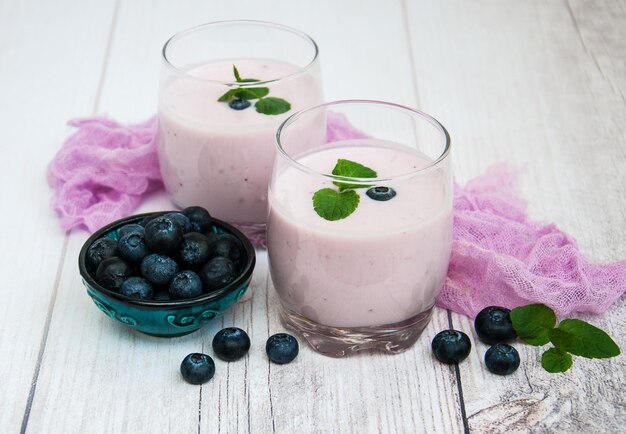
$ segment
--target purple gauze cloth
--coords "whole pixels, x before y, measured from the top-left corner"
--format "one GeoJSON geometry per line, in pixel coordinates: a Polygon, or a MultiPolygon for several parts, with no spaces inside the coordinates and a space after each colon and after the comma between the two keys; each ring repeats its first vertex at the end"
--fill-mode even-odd
{"type": "MultiPolygon", "coordinates": [[[[454,219],[452,255],[447,278],[437,301],[438,306],[473,317],[485,306],[496,305],[510,308],[529,303],[543,303],[553,308],[560,317],[576,312],[602,313],[626,292],[626,260],[610,264],[591,264],[581,254],[574,240],[555,226],[532,221],[526,215],[526,202],[516,194],[515,187],[518,171],[510,166],[502,164],[490,168],[484,175],[470,181],[463,187],[456,185],[454,195],[454,219]]],[[[157,122],[154,117],[141,124],[127,126],[105,118],[70,120],[70,125],[79,128],[66,141],[49,166],[48,181],[54,190],[52,207],[60,217],[63,230],[81,227],[91,232],[110,222],[130,214],[146,193],[163,188],[156,151],[157,122]]],[[[328,134],[330,140],[363,137],[341,115],[329,113],[328,134]]],[[[265,238],[262,229],[249,227],[247,233],[256,246],[264,246],[265,238]]]]}

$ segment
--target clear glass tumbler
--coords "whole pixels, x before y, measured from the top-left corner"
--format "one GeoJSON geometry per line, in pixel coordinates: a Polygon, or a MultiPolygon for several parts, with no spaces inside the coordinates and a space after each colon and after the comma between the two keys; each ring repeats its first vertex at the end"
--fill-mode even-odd
{"type": "Polygon", "coordinates": [[[425,113],[391,103],[357,100],[322,104],[294,114],[281,125],[277,134],[277,152],[269,192],[270,211],[267,225],[268,249],[272,281],[283,306],[282,319],[284,325],[298,332],[316,351],[329,356],[341,357],[362,349],[377,349],[392,353],[401,352],[413,345],[429,321],[436,298],[446,278],[452,243],[452,181],[449,134],[439,122],[425,113]],[[320,134],[328,121],[328,135],[320,134]]]}
{"type": "Polygon", "coordinates": [[[317,45],[308,35],[286,26],[258,21],[224,21],[206,24],[183,31],[170,38],[164,46],[158,110],[159,126],[158,155],[165,187],[174,203],[181,207],[199,205],[205,207],[216,217],[234,223],[265,223],[267,216],[267,190],[274,158],[276,129],[289,116],[298,110],[322,102],[322,95],[317,45]]]}

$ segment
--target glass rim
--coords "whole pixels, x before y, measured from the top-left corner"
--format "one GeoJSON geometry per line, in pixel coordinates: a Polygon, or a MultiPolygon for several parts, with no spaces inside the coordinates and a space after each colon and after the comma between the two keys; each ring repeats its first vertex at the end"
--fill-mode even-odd
{"type": "Polygon", "coordinates": [[[451,140],[448,132],[444,126],[436,119],[430,115],[422,111],[398,104],[384,101],[360,99],[351,99],[349,100],[340,100],[328,102],[309,107],[299,111],[290,116],[281,123],[276,133],[276,145],[278,152],[284,156],[292,166],[310,174],[327,178],[337,181],[348,181],[360,185],[370,185],[374,183],[379,183],[388,182],[411,178],[416,176],[425,174],[437,169],[446,160],[450,153],[451,147],[451,140]],[[327,173],[320,172],[306,165],[301,163],[294,158],[285,150],[281,141],[281,135],[284,128],[292,124],[304,115],[313,111],[338,105],[349,105],[347,104],[368,105],[374,105],[397,109],[403,112],[407,112],[424,120],[440,131],[445,141],[445,145],[443,150],[440,155],[425,167],[401,174],[389,177],[381,178],[352,178],[339,176],[327,173]]]}
{"type": "Polygon", "coordinates": [[[264,84],[268,84],[297,77],[304,74],[315,65],[319,57],[319,47],[313,38],[306,33],[297,29],[282,24],[260,20],[221,20],[200,24],[178,32],[171,36],[165,43],[161,51],[162,60],[166,67],[177,74],[188,78],[207,83],[212,83],[229,86],[249,87],[264,84]],[[313,57],[306,65],[300,68],[296,72],[277,78],[248,83],[242,83],[234,81],[227,81],[201,78],[188,73],[188,72],[174,65],[168,58],[167,51],[171,43],[188,35],[208,27],[215,27],[237,24],[274,28],[297,35],[310,43],[314,51],[313,57]]]}

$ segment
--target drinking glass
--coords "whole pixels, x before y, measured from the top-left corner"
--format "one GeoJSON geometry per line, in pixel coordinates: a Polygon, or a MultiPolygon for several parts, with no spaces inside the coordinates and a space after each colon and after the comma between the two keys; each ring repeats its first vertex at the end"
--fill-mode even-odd
{"type": "Polygon", "coordinates": [[[267,188],[274,158],[276,128],[289,116],[298,110],[322,102],[317,44],[306,33],[281,25],[267,22],[242,20],[208,23],[181,32],[171,37],[163,46],[161,79],[158,107],[159,130],[158,141],[158,155],[165,187],[173,202],[182,208],[189,206],[204,206],[217,218],[236,223],[265,223],[267,216],[267,188]]]}
{"type": "Polygon", "coordinates": [[[446,278],[452,244],[452,181],[449,134],[439,122],[425,113],[388,102],[354,100],[326,103],[300,111],[283,122],[277,133],[277,153],[269,189],[270,212],[267,225],[268,249],[271,277],[282,306],[281,318],[284,325],[298,332],[316,351],[329,356],[341,357],[362,349],[376,349],[391,353],[401,352],[414,344],[430,319],[436,298],[446,278]],[[327,123],[329,135],[321,134],[327,123]]]}

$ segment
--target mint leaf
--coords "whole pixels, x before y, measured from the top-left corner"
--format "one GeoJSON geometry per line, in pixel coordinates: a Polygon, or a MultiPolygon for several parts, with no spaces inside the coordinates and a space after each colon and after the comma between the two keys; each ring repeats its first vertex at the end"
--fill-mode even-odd
{"type": "MultiPolygon", "coordinates": [[[[377,174],[374,170],[359,163],[345,159],[338,159],[335,167],[332,172],[333,175],[349,178],[376,178],[377,174]]],[[[368,185],[351,184],[342,182],[334,182],[334,185],[338,186],[340,191],[357,188],[366,188],[370,186],[368,185]]]]}
{"type": "Polygon", "coordinates": [[[572,359],[571,355],[557,348],[553,347],[544,352],[541,359],[541,363],[543,368],[547,371],[551,373],[559,373],[567,371],[572,365],[572,359]]]}
{"type": "Polygon", "coordinates": [[[236,81],[237,82],[242,83],[259,82],[260,80],[252,78],[241,78],[241,77],[238,70],[234,64],[233,66],[233,71],[236,81]]]}
{"type": "Polygon", "coordinates": [[[249,88],[241,88],[237,89],[234,95],[238,98],[246,100],[258,99],[264,97],[269,93],[269,89],[266,87],[251,87],[249,88]]]}
{"type": "Polygon", "coordinates": [[[572,354],[588,358],[607,358],[614,357],[620,354],[620,349],[607,333],[596,327],[584,321],[576,319],[567,319],[562,321],[556,329],[550,330],[549,334],[550,340],[558,349],[568,352],[572,354]]]}
{"type": "Polygon", "coordinates": [[[242,80],[240,76],[239,72],[235,65],[233,63],[233,71],[235,78],[237,82],[241,82],[242,80]]]}
{"type": "Polygon", "coordinates": [[[237,98],[247,100],[257,99],[261,98],[265,96],[269,93],[269,89],[265,87],[251,87],[249,88],[235,88],[228,91],[218,99],[218,102],[227,102],[234,98],[237,98]]]}
{"type": "Polygon", "coordinates": [[[358,206],[360,199],[357,193],[353,190],[346,191],[341,193],[329,188],[324,188],[316,192],[313,196],[313,206],[318,215],[323,218],[330,221],[334,221],[346,218],[355,211],[358,206]]]}
{"type": "Polygon", "coordinates": [[[237,92],[241,89],[237,88],[234,88],[236,89],[231,89],[229,90],[218,99],[218,102],[227,102],[234,98],[236,93],[237,92]]]}
{"type": "MultiPolygon", "coordinates": [[[[267,97],[259,100],[255,105],[256,111],[263,114],[270,115],[276,115],[284,113],[291,109],[290,103],[283,99],[274,97],[267,97]]],[[[262,87],[257,89],[263,89],[262,87]]]]}
{"type": "Polygon", "coordinates": [[[530,345],[539,346],[547,344],[550,340],[549,336],[549,332],[556,324],[556,315],[548,306],[541,304],[530,304],[530,305],[518,307],[511,310],[510,315],[513,327],[520,338],[530,345]]]}

